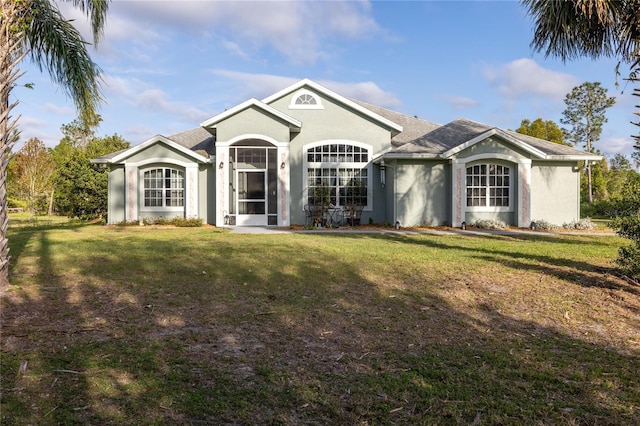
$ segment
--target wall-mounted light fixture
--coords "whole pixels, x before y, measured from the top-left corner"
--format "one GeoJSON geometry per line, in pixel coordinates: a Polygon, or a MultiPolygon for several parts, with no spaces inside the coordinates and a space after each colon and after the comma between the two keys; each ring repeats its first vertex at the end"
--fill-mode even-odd
{"type": "Polygon", "coordinates": [[[281,169],[285,169],[286,165],[284,161],[283,161],[280,166],[281,169]]]}
{"type": "Polygon", "coordinates": [[[224,163],[222,160],[219,164],[219,169],[223,169],[224,167],[224,163]]]}
{"type": "Polygon", "coordinates": [[[380,165],[380,181],[382,185],[383,186],[384,186],[386,182],[386,168],[384,160],[381,160],[380,165]]]}

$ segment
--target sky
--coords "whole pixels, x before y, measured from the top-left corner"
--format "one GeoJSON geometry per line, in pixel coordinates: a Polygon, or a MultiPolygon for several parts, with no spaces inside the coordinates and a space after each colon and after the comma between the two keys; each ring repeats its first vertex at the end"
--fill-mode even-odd
{"type": "MultiPolygon", "coordinates": [[[[533,22],[518,1],[165,1],[112,1],[104,36],[96,46],[88,46],[92,57],[102,70],[104,102],[99,110],[103,120],[96,134],[100,136],[120,135],[135,146],[159,134],[167,136],[197,127],[200,123],[248,99],[262,99],[306,77],[342,95],[443,125],[461,117],[505,129],[517,129],[523,119],[550,119],[560,125],[566,94],[584,82],[600,82],[617,101],[606,113],[607,122],[595,147],[607,156],[633,153],[633,135],[640,133],[640,128],[631,124],[638,99],[631,95],[633,87],[615,75],[616,59],[561,61],[532,50],[533,22]]],[[[63,138],[59,128],[77,118],[72,100],[27,58],[20,66],[26,73],[11,94],[19,103],[12,116],[20,116],[21,139],[13,150],[18,150],[24,141],[36,137],[52,148],[63,138]]],[[[90,42],[91,32],[84,16],[65,2],[58,6],[90,42]]]]}

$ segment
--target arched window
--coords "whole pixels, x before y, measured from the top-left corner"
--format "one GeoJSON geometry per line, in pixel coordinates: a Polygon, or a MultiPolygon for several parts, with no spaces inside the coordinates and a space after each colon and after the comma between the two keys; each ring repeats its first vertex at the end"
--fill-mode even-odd
{"type": "Polygon", "coordinates": [[[365,147],[347,143],[331,143],[309,147],[306,152],[307,188],[307,203],[311,205],[316,204],[327,204],[337,207],[343,207],[355,205],[368,206],[370,202],[369,196],[371,183],[369,178],[370,158],[370,149],[365,147]]]}
{"type": "Polygon", "coordinates": [[[184,171],[176,169],[160,167],[144,171],[143,177],[144,193],[144,207],[184,207],[184,171]]]}
{"type": "Polygon", "coordinates": [[[508,166],[490,163],[485,164],[478,164],[467,167],[466,172],[466,189],[467,207],[484,207],[497,208],[510,207],[511,203],[510,199],[511,193],[511,170],[508,166]]]}
{"type": "Polygon", "coordinates": [[[317,105],[317,101],[315,97],[310,94],[304,94],[300,95],[295,101],[295,105],[317,105]]]}
{"type": "Polygon", "coordinates": [[[321,100],[316,94],[308,90],[304,89],[298,91],[292,95],[289,106],[290,109],[322,109],[323,107],[321,100]]]}

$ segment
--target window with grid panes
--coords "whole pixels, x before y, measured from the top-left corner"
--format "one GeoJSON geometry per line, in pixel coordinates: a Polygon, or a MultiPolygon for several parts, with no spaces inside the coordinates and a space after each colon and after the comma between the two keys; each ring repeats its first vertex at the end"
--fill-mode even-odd
{"type": "Polygon", "coordinates": [[[510,167],[496,164],[477,164],[466,168],[466,185],[467,207],[510,207],[510,167]]]}
{"type": "Polygon", "coordinates": [[[350,205],[368,205],[369,174],[368,165],[370,157],[368,148],[342,143],[317,145],[308,149],[306,161],[307,165],[307,174],[308,204],[328,204],[338,207],[344,207],[350,205]]]}
{"type": "Polygon", "coordinates": [[[144,207],[184,207],[184,172],[180,170],[169,168],[154,168],[144,172],[143,178],[144,192],[144,207]]]}

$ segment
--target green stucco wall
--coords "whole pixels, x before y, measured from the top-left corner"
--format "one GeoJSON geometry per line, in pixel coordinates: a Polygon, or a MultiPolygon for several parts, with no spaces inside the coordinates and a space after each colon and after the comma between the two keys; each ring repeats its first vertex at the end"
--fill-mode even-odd
{"type": "Polygon", "coordinates": [[[421,225],[434,226],[447,225],[450,221],[451,190],[450,177],[450,165],[443,161],[415,161],[403,160],[393,162],[394,176],[393,183],[395,187],[395,218],[390,217],[389,223],[399,222],[401,226],[416,226],[421,225]]]}
{"type": "Polygon", "coordinates": [[[112,165],[108,175],[108,208],[107,221],[112,224],[124,221],[125,197],[125,173],[124,166],[120,165],[112,165]]]}
{"type": "MultiPolygon", "coordinates": [[[[349,141],[360,142],[371,146],[370,159],[375,155],[388,148],[391,136],[388,128],[354,110],[346,108],[341,104],[337,104],[333,99],[327,97],[319,96],[323,109],[289,109],[289,105],[295,93],[274,101],[270,105],[299,120],[303,123],[301,131],[293,134],[290,143],[290,190],[291,224],[304,224],[305,218],[303,208],[306,198],[303,166],[305,153],[302,148],[307,144],[324,141],[349,141]]],[[[386,221],[386,215],[384,189],[380,183],[379,170],[378,166],[374,166],[370,169],[373,186],[372,194],[374,205],[374,210],[362,212],[362,220],[367,223],[370,216],[376,224],[386,221]]]]}
{"type": "Polygon", "coordinates": [[[145,149],[136,153],[124,161],[127,163],[136,163],[148,160],[149,159],[154,159],[165,162],[177,161],[182,162],[193,162],[193,159],[189,158],[185,154],[174,149],[160,142],[151,145],[145,149]]]}
{"type": "Polygon", "coordinates": [[[289,141],[289,134],[290,132],[288,123],[272,115],[261,109],[254,107],[250,107],[234,115],[217,124],[217,140],[224,141],[228,141],[242,135],[251,134],[257,134],[266,136],[282,142],[289,141]]]}
{"type": "Polygon", "coordinates": [[[556,225],[560,225],[579,219],[579,184],[580,174],[577,170],[577,163],[547,162],[532,162],[532,174],[531,217],[533,221],[543,220],[556,225]]]}
{"type": "Polygon", "coordinates": [[[518,148],[512,144],[504,141],[499,138],[493,137],[477,143],[466,149],[458,153],[454,158],[463,159],[478,155],[486,155],[493,156],[497,154],[516,157],[527,158],[531,158],[530,154],[518,148]]]}

